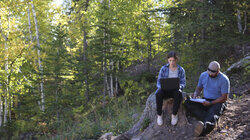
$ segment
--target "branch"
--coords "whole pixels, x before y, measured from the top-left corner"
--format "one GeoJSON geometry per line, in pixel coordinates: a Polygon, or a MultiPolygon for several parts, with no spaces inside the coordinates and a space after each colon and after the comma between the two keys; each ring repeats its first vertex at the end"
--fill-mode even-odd
{"type": "Polygon", "coordinates": [[[147,10],[143,10],[143,12],[152,12],[150,13],[157,12],[168,12],[168,9],[164,9],[158,8],[157,9],[147,10]]]}

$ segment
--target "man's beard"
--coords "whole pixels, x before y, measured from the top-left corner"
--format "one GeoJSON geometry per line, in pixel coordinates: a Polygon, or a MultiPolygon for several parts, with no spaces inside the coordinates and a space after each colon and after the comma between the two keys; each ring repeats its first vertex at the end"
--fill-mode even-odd
{"type": "Polygon", "coordinates": [[[216,76],[218,75],[211,76],[210,74],[209,77],[214,78],[218,77],[216,76]]]}

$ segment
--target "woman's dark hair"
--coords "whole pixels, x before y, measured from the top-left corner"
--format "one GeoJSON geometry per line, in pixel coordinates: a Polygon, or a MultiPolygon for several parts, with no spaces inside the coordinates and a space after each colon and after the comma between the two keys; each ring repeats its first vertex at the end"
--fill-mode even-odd
{"type": "Polygon", "coordinates": [[[170,51],[167,56],[168,59],[172,57],[173,57],[177,60],[178,60],[178,56],[176,52],[172,51],[170,51]]]}

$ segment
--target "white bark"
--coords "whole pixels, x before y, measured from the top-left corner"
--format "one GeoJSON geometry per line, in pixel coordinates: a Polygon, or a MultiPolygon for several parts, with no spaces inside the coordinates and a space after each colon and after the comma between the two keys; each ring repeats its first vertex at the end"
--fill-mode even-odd
{"type": "MultiPolygon", "coordinates": [[[[8,71],[9,67],[8,69],[8,58],[6,58],[5,61],[5,66],[6,76],[6,80],[7,86],[6,84],[6,89],[4,89],[5,93],[5,97],[4,110],[4,124],[7,123],[8,111],[9,107],[8,109],[8,101],[7,99],[9,90],[8,89],[8,85],[9,87],[8,82],[8,75],[9,77],[8,71]]],[[[5,44],[4,42],[5,48],[6,53],[8,50],[7,42],[8,40],[7,36],[5,35],[4,34],[2,31],[1,27],[0,29],[0,31],[2,35],[5,40],[5,44]]],[[[0,21],[0,26],[1,26],[1,19],[0,21]]]]}
{"type": "Polygon", "coordinates": [[[10,92],[8,90],[9,96],[9,107],[8,105],[9,109],[9,112],[8,110],[9,116],[9,120],[11,120],[11,108],[12,106],[11,105],[13,100],[12,99],[10,92]]]}
{"type": "MultiPolygon", "coordinates": [[[[103,83],[104,81],[103,85],[104,83],[104,96],[106,96],[107,90],[108,85],[107,87],[108,82],[106,81],[108,81],[107,76],[107,67],[106,52],[106,40],[104,39],[104,60],[103,58],[104,63],[103,61],[104,65],[103,63],[104,78],[103,81],[104,79],[103,83]]],[[[104,31],[104,37],[105,39],[106,33],[106,31],[104,31]]]]}
{"type": "MultiPolygon", "coordinates": [[[[115,92],[118,96],[118,79],[116,75],[115,80],[115,92]]],[[[119,71],[119,63],[118,61],[117,67],[117,71],[119,71]]]]}
{"type": "MultiPolygon", "coordinates": [[[[8,65],[8,58],[5,59],[5,64],[6,78],[6,84],[7,82],[5,93],[6,93],[5,96],[6,94],[5,99],[5,109],[4,120],[4,124],[7,123],[8,111],[9,113],[9,117],[12,117],[11,116],[10,106],[9,108],[8,106],[8,95],[10,99],[9,87],[8,89],[9,85],[9,83],[8,79],[9,75],[8,70],[9,70],[8,65]]],[[[7,38],[8,37],[4,36],[5,38],[5,42],[6,40],[5,45],[5,50],[6,52],[8,51],[7,42],[6,44],[7,40],[7,38]]],[[[10,119],[11,119],[11,118],[8,118],[10,119]]]]}
{"type": "Polygon", "coordinates": [[[0,128],[2,125],[2,116],[3,114],[2,115],[3,111],[3,106],[2,99],[2,95],[0,93],[0,128]]]}
{"type": "MultiPolygon", "coordinates": [[[[109,96],[110,96],[110,88],[109,84],[108,80],[109,82],[109,78],[106,70],[106,77],[105,75],[106,79],[105,77],[106,83],[106,89],[109,96]]],[[[106,69],[108,69],[107,66],[106,69]]]]}
{"type": "MultiPolygon", "coordinates": [[[[30,47],[33,41],[32,38],[31,25],[30,13],[29,4],[27,10],[28,15],[28,19],[29,29],[29,34],[30,38],[29,42],[29,46],[28,49],[30,47]]],[[[23,74],[24,79],[28,82],[28,84],[32,87],[31,83],[27,80],[27,79],[23,74]]],[[[22,73],[22,72],[19,67],[19,72],[22,73]]]]}
{"type": "MultiPolygon", "coordinates": [[[[110,92],[110,97],[113,97],[114,96],[113,83],[113,77],[112,73],[111,71],[110,77],[110,90],[109,94],[110,92]]],[[[111,60],[110,64],[110,68],[112,72],[113,69],[113,60],[111,60]]],[[[111,42],[110,33],[108,37],[109,37],[109,44],[111,44],[111,42]]],[[[108,2],[109,9],[110,11],[110,0],[108,1],[109,3],[108,2]]],[[[112,51],[112,47],[110,50],[111,54],[113,50],[112,51]]]]}
{"type": "MultiPolygon", "coordinates": [[[[113,76],[111,72],[110,77],[110,97],[113,97],[114,96],[114,92],[113,81],[113,76]]],[[[113,70],[113,62],[111,62],[111,70],[113,70]]]]}
{"type": "Polygon", "coordinates": [[[5,96],[4,100],[5,98],[4,109],[4,124],[8,123],[7,122],[8,112],[8,107],[7,96],[5,96]]]}
{"type": "Polygon", "coordinates": [[[237,10],[237,23],[239,32],[242,33],[242,28],[241,21],[240,10],[237,10]]]}
{"type": "Polygon", "coordinates": [[[244,15],[244,26],[243,33],[244,35],[247,28],[247,15],[245,10],[244,15]]]}
{"type": "MultiPolygon", "coordinates": [[[[114,96],[114,92],[113,81],[113,76],[112,71],[113,73],[112,69],[113,71],[113,60],[111,60],[110,65],[111,74],[110,75],[110,97],[113,97],[114,96]]],[[[110,50],[111,54],[113,50],[112,51],[112,47],[110,50]]],[[[110,39],[110,34],[109,36],[109,41],[110,39]]],[[[111,40],[109,43],[111,44],[111,40]]]]}
{"type": "MultiPolygon", "coordinates": [[[[28,15],[28,19],[29,29],[30,39],[30,43],[31,45],[33,40],[32,39],[31,24],[30,15],[30,12],[29,5],[27,9],[28,15]]],[[[30,45],[29,46],[30,48],[30,45]]]]}
{"type": "MultiPolygon", "coordinates": [[[[87,55],[88,57],[87,52],[88,45],[87,40],[87,33],[85,28],[83,30],[84,36],[84,40],[83,44],[84,44],[83,56],[84,54],[83,59],[84,63],[87,64],[87,55]]],[[[84,70],[84,75],[86,76],[85,81],[86,89],[85,96],[88,100],[89,89],[89,87],[88,80],[89,80],[88,75],[88,71],[86,67],[84,70]]],[[[87,11],[87,9],[89,5],[89,0],[86,0],[85,11],[86,13],[87,11]]],[[[86,27],[87,21],[84,22],[84,23],[86,27]]]]}
{"type": "Polygon", "coordinates": [[[39,33],[37,19],[36,12],[34,6],[32,2],[34,1],[32,0],[31,1],[30,5],[31,3],[34,18],[36,33],[37,47],[38,47],[37,51],[38,57],[38,62],[39,70],[41,73],[41,80],[40,84],[41,100],[41,109],[43,112],[45,108],[44,105],[44,100],[45,100],[43,88],[43,76],[42,72],[43,70],[41,62],[40,53],[40,46],[39,37],[39,33]]]}

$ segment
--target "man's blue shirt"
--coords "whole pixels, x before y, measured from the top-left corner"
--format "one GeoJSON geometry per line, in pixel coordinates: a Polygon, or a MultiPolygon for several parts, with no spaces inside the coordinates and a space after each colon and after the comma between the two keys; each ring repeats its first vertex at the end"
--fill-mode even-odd
{"type": "Polygon", "coordinates": [[[200,76],[198,84],[198,87],[203,88],[203,92],[204,98],[211,99],[216,99],[222,96],[222,94],[229,93],[230,91],[230,83],[228,77],[224,74],[220,72],[215,78],[211,78],[207,72],[203,72],[200,76]]]}
{"type": "MultiPolygon", "coordinates": [[[[157,88],[158,88],[155,93],[157,93],[158,90],[161,89],[160,80],[162,78],[168,78],[169,74],[169,64],[167,64],[163,66],[162,67],[159,73],[157,80],[157,88]]],[[[178,71],[178,78],[180,78],[180,89],[183,89],[186,85],[186,80],[185,71],[181,66],[177,65],[178,71]]]]}

